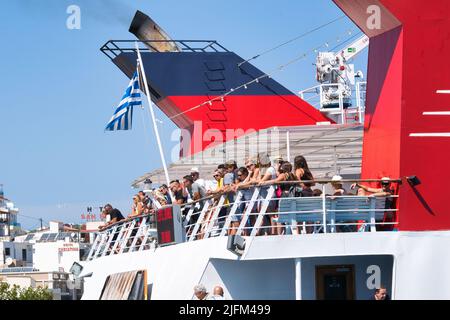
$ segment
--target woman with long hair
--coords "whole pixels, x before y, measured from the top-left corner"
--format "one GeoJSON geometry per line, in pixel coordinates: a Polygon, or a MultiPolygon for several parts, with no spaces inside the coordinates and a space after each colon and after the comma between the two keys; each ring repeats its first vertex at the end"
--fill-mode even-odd
{"type": "MultiPolygon", "coordinates": [[[[314,178],[309,168],[306,160],[303,156],[299,155],[294,158],[294,173],[298,180],[303,181],[310,181],[314,180],[314,178]]],[[[313,192],[311,188],[315,184],[311,182],[301,183],[301,194],[298,196],[313,196],[313,192]]]]}
{"type": "Polygon", "coordinates": [[[133,200],[132,211],[130,215],[127,216],[129,217],[140,216],[143,212],[143,204],[138,194],[137,194],[133,196],[133,200]]]}

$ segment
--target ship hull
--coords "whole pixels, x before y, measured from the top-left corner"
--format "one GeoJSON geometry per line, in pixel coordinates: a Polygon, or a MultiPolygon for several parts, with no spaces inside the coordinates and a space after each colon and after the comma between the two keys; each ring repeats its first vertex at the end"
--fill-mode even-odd
{"type": "Polygon", "coordinates": [[[248,238],[245,251],[241,257],[227,250],[227,237],[219,237],[137,252],[99,258],[85,263],[82,276],[92,272],[92,276],[85,279],[83,299],[99,299],[107,276],[116,273],[137,270],[146,270],[148,275],[149,298],[153,300],[167,300],[174,299],[191,300],[193,296],[193,287],[201,282],[210,290],[216,285],[221,285],[224,289],[226,299],[321,299],[328,294],[337,299],[344,298],[364,300],[371,299],[374,291],[373,286],[385,285],[392,299],[450,299],[450,277],[446,272],[450,266],[450,257],[446,253],[450,244],[450,231],[436,231],[434,232],[393,232],[290,235],[248,238]],[[331,292],[329,280],[348,287],[347,296],[342,296],[342,292],[331,292]],[[331,272],[331,279],[323,270],[331,272]],[[346,277],[339,277],[339,271],[346,277]]]}

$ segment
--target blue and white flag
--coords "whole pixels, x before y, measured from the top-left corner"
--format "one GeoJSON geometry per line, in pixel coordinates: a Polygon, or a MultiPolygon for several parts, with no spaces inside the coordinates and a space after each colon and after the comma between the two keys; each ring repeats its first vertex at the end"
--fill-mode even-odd
{"type": "Polygon", "coordinates": [[[139,80],[139,74],[137,70],[133,76],[131,80],[129,85],[126,90],[119,105],[115,111],[114,114],[106,126],[105,130],[109,131],[120,130],[128,130],[132,128],[132,123],[133,107],[135,106],[142,105],[141,93],[140,89],[139,80]]]}

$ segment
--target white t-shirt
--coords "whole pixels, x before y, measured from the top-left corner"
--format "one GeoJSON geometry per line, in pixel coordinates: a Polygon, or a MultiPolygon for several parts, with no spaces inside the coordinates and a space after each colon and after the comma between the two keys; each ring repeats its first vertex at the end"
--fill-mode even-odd
{"type": "Polygon", "coordinates": [[[271,176],[270,180],[276,179],[277,176],[275,168],[272,166],[270,167],[265,170],[261,170],[261,177],[265,176],[268,172],[271,176]]]}
{"type": "Polygon", "coordinates": [[[213,180],[209,180],[205,181],[205,187],[206,191],[212,191],[217,189],[217,181],[213,180]]]}
{"type": "Polygon", "coordinates": [[[196,183],[202,187],[206,189],[206,183],[204,179],[198,178],[200,179],[195,180],[195,184],[196,183]]]}

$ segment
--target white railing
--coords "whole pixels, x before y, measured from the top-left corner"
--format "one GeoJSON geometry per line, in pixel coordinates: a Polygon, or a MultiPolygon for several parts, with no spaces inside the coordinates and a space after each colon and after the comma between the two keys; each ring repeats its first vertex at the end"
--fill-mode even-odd
{"type": "Polygon", "coordinates": [[[155,215],[147,215],[145,216],[139,216],[123,220],[115,224],[104,230],[99,231],[92,245],[87,258],[88,261],[93,259],[110,255],[119,254],[130,252],[146,250],[155,246],[156,234],[155,215]]]}
{"type": "Polygon", "coordinates": [[[358,82],[352,87],[355,92],[355,97],[352,99],[352,88],[346,87],[342,83],[332,84],[322,84],[305,89],[299,92],[301,98],[322,112],[332,116],[337,116],[336,120],[340,124],[347,124],[349,119],[354,119],[353,123],[363,123],[364,121],[366,90],[366,82],[358,82]]]}
{"type": "MultiPolygon", "coordinates": [[[[375,232],[379,231],[381,226],[384,231],[392,230],[397,223],[394,219],[385,219],[389,216],[395,216],[396,212],[395,203],[397,195],[384,196],[367,196],[345,195],[340,196],[326,195],[329,180],[318,180],[311,182],[321,186],[322,195],[308,197],[285,193],[280,197],[276,197],[276,188],[281,185],[290,185],[300,187],[299,182],[286,182],[275,185],[265,186],[256,185],[242,189],[238,189],[233,193],[234,201],[229,202],[230,194],[218,194],[183,206],[183,228],[185,233],[182,238],[189,242],[215,237],[223,237],[232,234],[251,237],[269,235],[300,235],[310,233],[375,232]]],[[[157,237],[155,221],[155,214],[126,219],[99,232],[93,243],[87,260],[106,256],[150,249],[157,247],[157,237]]],[[[379,180],[358,180],[368,182],[379,182],[379,180]]],[[[400,180],[391,180],[391,183],[400,183],[400,180]]]]}

